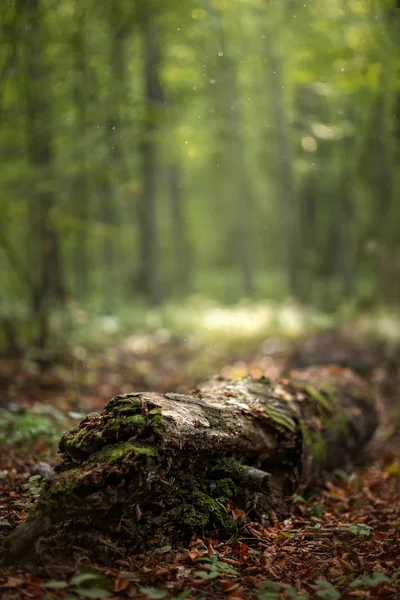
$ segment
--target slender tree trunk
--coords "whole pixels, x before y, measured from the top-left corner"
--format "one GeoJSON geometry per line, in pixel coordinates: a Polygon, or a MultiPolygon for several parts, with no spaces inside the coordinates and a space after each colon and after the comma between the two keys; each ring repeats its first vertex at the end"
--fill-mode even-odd
{"type": "Polygon", "coordinates": [[[143,183],[143,189],[139,208],[140,236],[139,253],[141,262],[138,283],[140,289],[151,304],[158,305],[161,301],[161,290],[159,274],[159,259],[156,209],[157,147],[158,120],[159,120],[161,94],[160,89],[160,69],[161,57],[156,25],[154,19],[154,7],[150,0],[140,6],[140,17],[143,39],[143,70],[145,111],[140,149],[143,183]]]}
{"type": "Polygon", "coordinates": [[[126,46],[129,30],[124,26],[120,0],[110,0],[110,34],[111,38],[110,59],[111,76],[113,83],[110,87],[107,136],[109,159],[113,167],[115,183],[119,186],[129,180],[130,175],[125,152],[126,146],[125,142],[126,138],[127,123],[124,111],[128,102],[128,76],[126,54],[126,46]]]}
{"type": "Polygon", "coordinates": [[[65,289],[59,235],[54,223],[56,203],[54,161],[53,135],[51,121],[51,103],[49,97],[51,86],[47,75],[45,49],[43,38],[43,22],[44,14],[41,9],[40,0],[31,0],[25,3],[26,19],[28,25],[24,45],[26,69],[26,127],[28,154],[34,173],[35,183],[32,201],[32,208],[35,212],[39,244],[40,280],[34,301],[38,326],[37,344],[43,348],[49,344],[49,314],[54,305],[65,302],[65,289]]]}
{"type": "Polygon", "coordinates": [[[119,283],[119,247],[114,241],[113,231],[120,222],[119,194],[121,187],[129,178],[129,170],[126,160],[124,142],[126,132],[123,111],[127,101],[127,89],[126,42],[128,31],[122,26],[123,16],[121,12],[121,3],[116,0],[112,0],[109,4],[110,50],[110,82],[108,103],[105,113],[104,134],[107,150],[104,156],[101,171],[100,195],[101,199],[101,218],[105,228],[105,232],[102,250],[102,268],[104,311],[111,312],[114,306],[115,290],[119,283]]]}
{"type": "Polygon", "coordinates": [[[111,313],[115,304],[114,300],[115,294],[115,287],[117,283],[116,272],[116,263],[114,239],[113,232],[115,215],[114,214],[115,209],[114,204],[112,180],[111,179],[112,175],[109,169],[105,168],[101,173],[100,190],[101,218],[104,228],[104,236],[102,246],[102,262],[101,267],[103,287],[103,308],[106,313],[111,313]]]}
{"type": "Polygon", "coordinates": [[[84,8],[80,0],[76,0],[75,8],[76,12],[76,29],[73,35],[73,46],[75,69],[75,77],[73,90],[75,109],[76,142],[75,151],[75,170],[73,186],[73,199],[75,207],[75,214],[78,221],[78,225],[74,247],[74,264],[75,284],[77,297],[81,300],[86,296],[88,289],[88,276],[89,272],[88,261],[88,236],[90,193],[88,178],[87,151],[87,113],[88,105],[86,52],[84,35],[85,25],[84,8]]]}
{"type": "Polygon", "coordinates": [[[237,226],[235,236],[236,240],[237,258],[242,277],[243,292],[250,297],[255,292],[255,276],[253,246],[253,213],[255,204],[251,182],[246,162],[246,153],[242,130],[243,118],[237,79],[236,67],[229,53],[229,49],[226,40],[221,14],[216,9],[212,12],[219,21],[218,30],[219,57],[218,64],[218,74],[220,99],[222,103],[220,110],[226,122],[229,145],[229,152],[231,175],[236,184],[235,189],[236,220],[237,226]]]}
{"type": "Polygon", "coordinates": [[[295,187],[295,178],[293,168],[292,150],[288,124],[285,112],[285,100],[283,92],[282,72],[281,61],[274,46],[271,33],[267,30],[264,35],[265,45],[265,54],[267,62],[266,73],[271,109],[276,151],[276,164],[278,176],[278,185],[281,208],[282,238],[286,255],[285,259],[288,277],[288,284],[290,292],[295,297],[299,297],[299,260],[298,225],[299,220],[297,198],[295,187]]]}
{"type": "Polygon", "coordinates": [[[354,289],[354,283],[353,278],[354,274],[353,263],[353,248],[351,232],[352,216],[353,213],[351,195],[352,195],[351,174],[344,169],[338,196],[337,233],[337,246],[336,250],[337,256],[337,265],[338,273],[342,282],[342,292],[344,297],[348,298],[352,296],[354,289]]]}
{"type": "Polygon", "coordinates": [[[172,237],[174,252],[174,262],[175,268],[174,279],[176,289],[182,292],[187,292],[190,284],[190,248],[187,233],[187,222],[184,216],[184,209],[182,195],[182,190],[181,173],[178,163],[175,161],[167,167],[168,184],[172,230],[172,237]]]}

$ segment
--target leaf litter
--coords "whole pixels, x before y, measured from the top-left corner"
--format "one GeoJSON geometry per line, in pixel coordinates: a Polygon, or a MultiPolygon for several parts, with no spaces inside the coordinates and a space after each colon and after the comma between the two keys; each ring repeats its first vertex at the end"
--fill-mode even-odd
{"type": "MultiPolygon", "coordinates": [[[[342,599],[400,598],[400,445],[391,424],[371,445],[367,456],[360,457],[360,464],[355,471],[335,471],[308,497],[297,495],[287,505],[284,516],[266,523],[248,522],[243,512],[231,507],[242,525],[238,535],[228,540],[220,538],[217,532],[208,537],[194,535],[188,547],[175,549],[166,546],[150,553],[110,560],[109,567],[89,563],[83,548],[75,547],[71,560],[56,565],[50,558],[48,564],[27,564],[23,568],[15,565],[0,569],[0,593],[3,600],[34,599],[116,598],[155,599],[213,598],[271,600],[324,598],[328,600],[342,599]]],[[[198,382],[189,369],[181,368],[182,349],[175,339],[172,349],[163,344],[158,353],[152,345],[152,355],[139,356],[140,371],[127,367],[133,359],[124,346],[105,356],[97,355],[92,371],[80,380],[79,398],[72,392],[68,364],[52,373],[36,374],[14,360],[2,368],[1,381],[4,396],[21,414],[32,413],[45,417],[45,426],[53,425],[55,436],[43,436],[41,427],[31,423],[28,439],[14,439],[12,429],[0,419],[1,430],[7,432],[0,445],[0,539],[3,543],[12,529],[24,520],[40,489],[41,477],[36,469],[39,462],[51,468],[56,462],[55,438],[85,412],[101,407],[111,396],[128,388],[187,391],[198,382]]],[[[236,354],[227,354],[219,366],[224,376],[239,377],[241,370],[256,375],[279,375],[284,368],[281,354],[275,359],[259,347],[239,362],[236,354]]],[[[371,377],[393,402],[395,382],[382,376],[382,365],[378,363],[371,377]]]]}

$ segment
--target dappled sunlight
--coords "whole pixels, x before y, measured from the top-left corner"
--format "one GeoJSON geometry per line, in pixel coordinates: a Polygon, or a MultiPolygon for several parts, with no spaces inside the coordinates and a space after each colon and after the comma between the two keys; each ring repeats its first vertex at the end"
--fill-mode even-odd
{"type": "Polygon", "coordinates": [[[250,335],[258,332],[262,329],[267,328],[273,322],[274,312],[271,306],[266,305],[264,306],[256,306],[245,308],[241,307],[231,308],[216,307],[205,311],[201,320],[203,325],[206,330],[214,331],[219,330],[228,330],[234,334],[250,335]]]}

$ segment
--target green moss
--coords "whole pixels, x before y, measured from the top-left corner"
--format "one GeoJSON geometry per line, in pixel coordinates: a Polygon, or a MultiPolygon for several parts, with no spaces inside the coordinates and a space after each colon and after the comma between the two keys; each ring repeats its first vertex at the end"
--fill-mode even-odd
{"type": "Polygon", "coordinates": [[[222,415],[217,411],[213,411],[209,409],[207,411],[207,418],[210,423],[213,427],[222,427],[226,426],[226,422],[222,415]]]}
{"type": "Polygon", "coordinates": [[[91,457],[91,461],[105,460],[110,464],[114,464],[122,462],[124,459],[133,455],[137,457],[144,456],[148,459],[155,457],[157,454],[157,450],[151,447],[145,446],[138,446],[131,442],[127,441],[109,445],[100,450],[91,457]]]}
{"type": "Polygon", "coordinates": [[[230,478],[223,478],[225,479],[220,479],[211,485],[213,486],[212,492],[214,496],[232,499],[236,494],[237,489],[234,481],[230,478]]]}
{"type": "Polygon", "coordinates": [[[228,532],[232,532],[236,530],[236,524],[233,518],[229,516],[224,506],[212,497],[196,488],[190,494],[190,502],[193,506],[187,511],[183,519],[185,524],[191,527],[219,526],[228,532]]]}
{"type": "Polygon", "coordinates": [[[145,424],[146,420],[144,416],[139,414],[129,416],[122,416],[117,418],[111,419],[106,423],[105,429],[111,430],[115,430],[119,431],[122,428],[130,428],[135,429],[145,424]]]}
{"type": "Polygon", "coordinates": [[[137,407],[128,405],[130,406],[115,407],[112,412],[119,417],[128,416],[139,414],[141,413],[139,412],[137,407]]]}
{"type": "Polygon", "coordinates": [[[242,477],[243,470],[248,468],[233,457],[229,457],[221,460],[216,463],[212,468],[212,472],[214,476],[221,477],[223,473],[223,475],[228,478],[232,481],[240,482],[242,477]]]}
{"type": "Polygon", "coordinates": [[[333,385],[329,382],[322,382],[320,385],[321,390],[327,395],[332,404],[335,402],[337,395],[337,390],[334,385],[333,385]]]}
{"type": "Polygon", "coordinates": [[[310,430],[312,429],[307,425],[303,419],[299,420],[300,426],[304,441],[306,445],[309,449],[313,457],[318,461],[322,462],[326,457],[326,442],[321,431],[317,429],[310,430]]]}
{"type": "Polygon", "coordinates": [[[158,408],[149,411],[148,416],[149,414],[149,423],[153,431],[158,437],[162,438],[163,436],[166,425],[164,420],[162,416],[162,411],[158,408]]]}
{"type": "Polygon", "coordinates": [[[91,430],[84,426],[82,428],[78,429],[76,433],[72,432],[66,437],[64,441],[64,445],[66,449],[84,449],[85,445],[92,440],[99,439],[102,437],[102,433],[98,431],[91,430]]]}
{"type": "Polygon", "coordinates": [[[43,511],[49,513],[62,510],[66,502],[69,504],[71,497],[75,490],[81,483],[82,470],[78,468],[73,468],[61,474],[51,482],[50,488],[42,490],[40,497],[33,507],[32,513],[43,511]]]}
{"type": "Polygon", "coordinates": [[[105,408],[108,409],[114,409],[119,411],[124,410],[133,410],[133,409],[137,411],[137,409],[142,407],[142,401],[140,397],[136,397],[120,398],[116,397],[108,402],[105,408]]]}
{"type": "Polygon", "coordinates": [[[338,428],[342,433],[347,434],[349,431],[349,424],[348,420],[345,415],[346,414],[340,413],[339,413],[336,418],[338,428]]]}
{"type": "Polygon", "coordinates": [[[295,433],[297,430],[297,425],[294,419],[289,415],[287,411],[285,411],[280,408],[273,406],[269,404],[265,404],[264,407],[265,410],[268,415],[273,421],[289,430],[290,432],[295,433]]]}
{"type": "Polygon", "coordinates": [[[332,401],[324,396],[324,394],[320,392],[317,388],[308,383],[304,383],[302,382],[300,387],[305,391],[309,398],[315,402],[320,406],[327,412],[331,413],[333,408],[332,405],[332,401]]]}

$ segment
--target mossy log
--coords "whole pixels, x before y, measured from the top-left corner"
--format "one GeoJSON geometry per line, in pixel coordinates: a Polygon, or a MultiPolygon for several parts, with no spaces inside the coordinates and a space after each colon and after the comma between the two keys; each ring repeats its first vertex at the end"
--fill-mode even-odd
{"type": "Polygon", "coordinates": [[[248,377],[235,381],[217,379],[203,386],[190,396],[171,393],[164,394],[144,392],[118,396],[112,399],[101,412],[89,415],[75,428],[62,437],[58,448],[62,458],[54,476],[47,483],[27,520],[14,531],[10,539],[9,556],[14,559],[26,554],[40,537],[62,527],[64,531],[97,532],[130,551],[145,546],[161,546],[186,540],[194,533],[221,529],[231,534],[238,526],[237,516],[245,509],[247,515],[266,518],[281,496],[292,493],[300,483],[306,487],[324,470],[345,465],[371,437],[377,425],[376,412],[363,381],[347,370],[335,367],[294,372],[291,378],[276,382],[248,377]]]}

